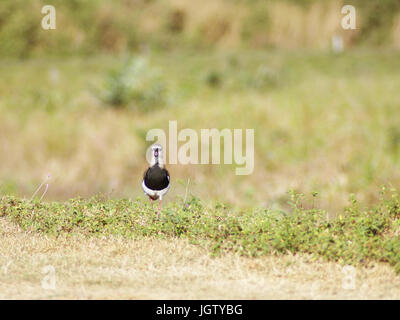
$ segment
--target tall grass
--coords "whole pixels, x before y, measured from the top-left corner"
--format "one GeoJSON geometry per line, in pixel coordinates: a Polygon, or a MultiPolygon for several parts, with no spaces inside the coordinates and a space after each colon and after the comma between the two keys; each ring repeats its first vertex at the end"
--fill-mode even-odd
{"type": "Polygon", "coordinates": [[[152,1],[139,0],[123,1],[87,1],[83,0],[65,1],[56,0],[44,1],[3,0],[0,4],[0,55],[26,57],[30,55],[57,54],[108,52],[115,53],[129,51],[137,51],[147,46],[162,49],[172,50],[177,47],[209,47],[238,48],[242,47],[311,48],[329,48],[332,36],[340,34],[344,39],[347,47],[362,45],[398,47],[398,17],[400,8],[396,0],[386,0],[354,1],[357,11],[357,30],[342,30],[341,25],[341,8],[345,2],[341,0],[317,1],[292,1],[284,0],[262,1],[258,0],[246,1],[207,0],[200,2],[176,0],[152,1]],[[41,6],[50,4],[55,5],[57,12],[57,30],[46,31],[41,29],[41,6]]]}

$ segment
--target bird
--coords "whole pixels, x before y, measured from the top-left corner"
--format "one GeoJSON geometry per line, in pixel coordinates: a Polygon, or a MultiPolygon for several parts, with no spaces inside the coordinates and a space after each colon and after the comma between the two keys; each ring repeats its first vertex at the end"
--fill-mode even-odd
{"type": "Polygon", "coordinates": [[[160,217],[160,213],[162,204],[162,200],[163,196],[167,193],[170,187],[170,176],[168,171],[165,167],[162,150],[162,146],[158,144],[151,145],[151,159],[150,166],[145,172],[143,177],[142,188],[145,194],[149,197],[152,206],[153,208],[153,201],[159,200],[158,212],[157,213],[158,218],[160,217]]]}

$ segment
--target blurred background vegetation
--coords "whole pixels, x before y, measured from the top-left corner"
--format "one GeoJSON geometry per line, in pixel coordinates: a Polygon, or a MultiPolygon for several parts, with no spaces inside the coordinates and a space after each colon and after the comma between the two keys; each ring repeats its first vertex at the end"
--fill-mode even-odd
{"type": "Polygon", "coordinates": [[[329,48],[332,35],[339,34],[343,36],[347,47],[362,46],[377,46],[400,47],[400,5],[398,0],[355,0],[350,3],[340,0],[321,1],[317,0],[206,0],[200,2],[180,0],[119,0],[115,1],[97,0],[35,0],[31,1],[19,0],[5,0],[0,2],[0,54],[4,56],[15,56],[24,57],[42,54],[90,54],[102,52],[115,53],[137,50],[146,46],[167,50],[184,47],[203,48],[213,46],[225,48],[329,48]],[[47,33],[37,27],[42,19],[41,8],[48,3],[56,7],[58,27],[57,32],[47,33]],[[342,16],[340,12],[341,7],[346,4],[354,5],[357,9],[358,29],[353,31],[344,31],[338,22],[342,16]]]}
{"type": "Polygon", "coordinates": [[[318,192],[318,205],[335,212],[346,203],[351,192],[367,203],[376,202],[380,184],[399,185],[400,137],[400,0],[355,0],[350,3],[338,0],[210,0],[198,1],[176,0],[2,0],[0,6],[0,193],[30,197],[47,173],[51,173],[50,188],[45,199],[63,199],[102,192],[111,197],[133,197],[141,195],[140,181],[145,168],[146,132],[153,127],[168,130],[168,120],[178,120],[178,128],[255,128],[255,174],[248,176],[235,176],[234,165],[213,166],[168,166],[174,182],[169,199],[184,195],[188,178],[192,178],[188,190],[204,199],[216,199],[243,206],[284,207],[287,202],[289,188],[305,193],[318,192]],[[357,30],[343,30],[341,9],[344,4],[353,4],[357,11],[357,30]],[[53,4],[57,11],[57,30],[41,29],[42,6],[53,4]],[[333,37],[342,37],[345,50],[337,54],[331,50],[333,37]]]}

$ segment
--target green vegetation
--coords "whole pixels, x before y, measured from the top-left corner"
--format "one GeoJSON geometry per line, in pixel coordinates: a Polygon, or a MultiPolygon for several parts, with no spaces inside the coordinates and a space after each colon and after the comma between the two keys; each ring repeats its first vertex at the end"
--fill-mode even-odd
{"type": "MultiPolygon", "coordinates": [[[[0,3],[0,215],[13,228],[4,233],[19,233],[9,220],[40,236],[32,238],[31,246],[37,248],[36,238],[47,240],[43,235],[55,237],[56,248],[60,239],[107,238],[146,239],[149,248],[156,246],[149,238],[168,239],[183,238],[215,255],[231,252],[248,257],[267,255],[304,254],[309,257],[347,264],[370,266],[379,262],[388,263],[400,274],[400,195],[400,100],[400,42],[400,2],[396,0],[354,0],[357,11],[357,30],[344,30],[340,27],[342,0],[234,0],[187,1],[183,0],[7,0],[0,3]],[[202,128],[254,129],[254,173],[246,176],[235,176],[237,164],[205,165],[171,165],[166,160],[172,183],[159,220],[143,194],[141,183],[146,166],[145,153],[151,142],[145,140],[149,129],[159,128],[168,134],[169,121],[177,121],[178,130],[190,128],[199,133],[202,128]],[[41,7],[46,4],[56,5],[57,30],[41,29],[41,7]],[[345,51],[336,54],[331,51],[332,36],[342,36],[345,51]],[[46,190],[38,188],[49,173],[46,190]],[[188,194],[193,195],[186,204],[181,198],[188,194]]],[[[136,241],[122,241],[130,248],[136,241]]],[[[23,243],[26,233],[16,237],[23,243]]]]}
{"type": "Polygon", "coordinates": [[[258,205],[287,209],[287,190],[292,189],[308,194],[315,190],[319,192],[318,206],[333,215],[341,211],[351,193],[357,194],[358,199],[369,206],[379,201],[375,192],[379,186],[390,183],[398,188],[400,180],[400,144],[399,119],[400,55],[394,52],[362,50],[335,55],[311,51],[288,52],[259,50],[201,51],[180,50],[168,53],[152,52],[134,57],[99,55],[88,58],[82,57],[19,60],[5,59],[0,62],[0,134],[0,153],[6,155],[0,161],[0,193],[30,198],[47,173],[51,173],[50,188],[44,200],[59,200],[102,193],[125,198],[142,196],[140,184],[145,166],[146,134],[149,129],[160,128],[168,132],[168,120],[178,120],[178,129],[191,128],[199,132],[200,128],[255,128],[255,174],[236,177],[233,165],[210,166],[204,165],[192,166],[168,165],[174,182],[166,201],[185,194],[186,180],[191,178],[190,191],[204,201],[218,200],[249,208],[258,205]],[[129,86],[121,85],[127,74],[129,86]],[[111,103],[116,100],[124,101],[120,106],[111,103]]]}
{"type": "MultiPolygon", "coordinates": [[[[291,191],[291,210],[287,212],[273,210],[257,209],[236,211],[221,203],[212,206],[204,206],[198,198],[193,198],[185,204],[181,201],[169,204],[164,210],[159,221],[148,203],[138,200],[133,202],[128,200],[107,200],[101,197],[94,197],[90,199],[73,199],[64,203],[54,202],[50,203],[32,202],[12,197],[3,197],[0,202],[0,216],[6,216],[26,230],[53,235],[81,233],[90,236],[110,236],[137,237],[154,236],[163,238],[176,237],[186,237],[193,243],[208,247],[215,254],[230,251],[253,257],[267,254],[306,253],[313,255],[316,259],[320,257],[346,264],[362,264],[367,265],[374,262],[386,262],[395,267],[396,272],[400,272],[400,197],[395,189],[388,191],[382,187],[379,204],[372,208],[363,208],[352,196],[351,203],[337,218],[329,218],[325,211],[317,208],[304,209],[304,195],[291,191]]],[[[317,195],[313,193],[308,201],[312,201],[317,195]]]]}

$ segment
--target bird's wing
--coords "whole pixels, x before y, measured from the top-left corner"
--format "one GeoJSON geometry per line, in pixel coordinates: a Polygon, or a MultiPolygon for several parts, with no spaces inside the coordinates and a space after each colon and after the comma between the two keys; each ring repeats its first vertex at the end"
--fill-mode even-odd
{"type": "Polygon", "coordinates": [[[164,169],[166,174],[166,176],[168,180],[168,183],[170,181],[170,177],[169,173],[167,169],[164,169]]]}
{"type": "Polygon", "coordinates": [[[148,176],[150,168],[149,168],[144,172],[143,176],[143,180],[147,180],[146,179],[148,176]]]}

